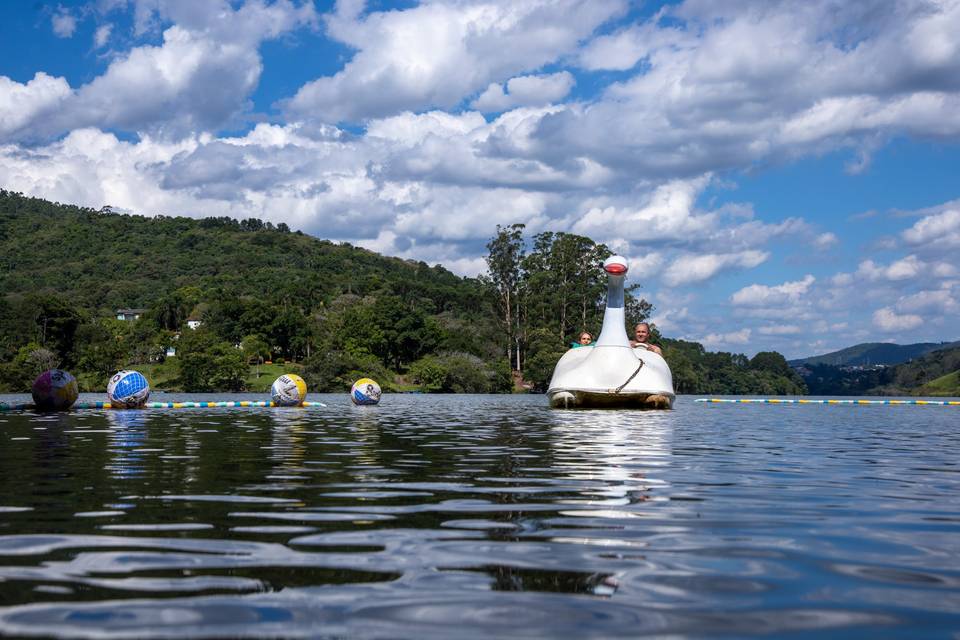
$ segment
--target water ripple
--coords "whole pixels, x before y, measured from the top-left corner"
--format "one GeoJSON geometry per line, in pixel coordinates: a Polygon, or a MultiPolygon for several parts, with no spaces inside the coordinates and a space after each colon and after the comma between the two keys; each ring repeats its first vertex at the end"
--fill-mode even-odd
{"type": "Polygon", "coordinates": [[[672,412],[550,411],[539,396],[389,396],[377,408],[354,408],[344,396],[323,397],[328,406],[299,410],[86,411],[62,414],[0,414],[0,635],[77,638],[184,637],[540,638],[545,637],[947,637],[960,627],[960,443],[955,412],[857,411],[823,407],[700,406],[683,397],[672,412]]]}

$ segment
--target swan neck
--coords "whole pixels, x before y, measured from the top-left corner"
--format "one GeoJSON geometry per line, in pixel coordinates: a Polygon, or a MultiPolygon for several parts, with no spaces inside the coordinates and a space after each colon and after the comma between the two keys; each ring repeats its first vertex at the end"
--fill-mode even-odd
{"type": "Polygon", "coordinates": [[[607,297],[602,326],[600,334],[596,342],[597,346],[630,346],[625,326],[625,302],[624,285],[625,275],[609,275],[607,297]]]}

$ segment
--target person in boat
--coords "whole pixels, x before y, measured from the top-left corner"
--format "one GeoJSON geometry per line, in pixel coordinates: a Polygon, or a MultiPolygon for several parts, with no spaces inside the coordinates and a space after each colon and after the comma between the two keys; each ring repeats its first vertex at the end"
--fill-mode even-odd
{"type": "Polygon", "coordinates": [[[579,336],[578,341],[572,343],[570,348],[577,348],[585,346],[593,346],[593,341],[592,336],[589,332],[583,331],[579,336]]]}
{"type": "Polygon", "coordinates": [[[662,356],[662,351],[659,346],[649,343],[650,331],[649,323],[644,322],[636,324],[635,331],[635,336],[634,340],[631,340],[631,347],[635,348],[640,347],[644,348],[657,354],[662,356]]]}

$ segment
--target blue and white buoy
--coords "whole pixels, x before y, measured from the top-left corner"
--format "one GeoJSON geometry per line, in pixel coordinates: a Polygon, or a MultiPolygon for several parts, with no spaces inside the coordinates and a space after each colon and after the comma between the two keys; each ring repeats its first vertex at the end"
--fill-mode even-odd
{"type": "Polygon", "coordinates": [[[108,400],[113,408],[140,408],[147,402],[150,393],[149,384],[145,377],[139,371],[123,370],[115,374],[108,383],[107,392],[108,400]]]}

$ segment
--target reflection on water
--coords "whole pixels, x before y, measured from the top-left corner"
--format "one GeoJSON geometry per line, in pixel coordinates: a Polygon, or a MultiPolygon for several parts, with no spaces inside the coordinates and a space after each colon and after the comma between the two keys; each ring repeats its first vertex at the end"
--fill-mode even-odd
{"type": "Polygon", "coordinates": [[[960,627],[959,415],[950,408],[699,405],[681,397],[674,412],[552,411],[536,396],[386,396],[379,407],[354,407],[345,395],[323,398],[329,406],[306,409],[212,409],[0,414],[0,634],[69,637],[484,637],[834,635],[869,637],[945,636],[960,627]]]}
{"type": "Polygon", "coordinates": [[[146,426],[148,413],[140,411],[111,411],[106,413],[110,425],[109,438],[107,446],[110,454],[110,459],[105,468],[113,477],[117,479],[145,474],[144,462],[149,451],[143,451],[147,435],[146,426]]]}

